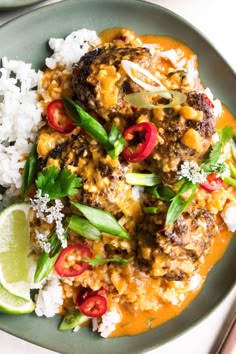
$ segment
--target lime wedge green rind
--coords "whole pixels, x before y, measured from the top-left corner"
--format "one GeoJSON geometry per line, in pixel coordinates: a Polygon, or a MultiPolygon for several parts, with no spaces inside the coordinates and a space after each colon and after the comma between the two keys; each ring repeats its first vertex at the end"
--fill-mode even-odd
{"type": "Polygon", "coordinates": [[[35,307],[35,306],[32,300],[28,301],[20,297],[14,295],[10,293],[0,284],[0,311],[10,314],[24,314],[29,313],[33,311],[35,307]]]}
{"type": "Polygon", "coordinates": [[[30,228],[29,217],[30,203],[16,203],[3,210],[0,214],[0,283],[3,288],[16,297],[24,298],[26,301],[30,301],[30,286],[31,282],[29,256],[30,247],[30,228]]]}

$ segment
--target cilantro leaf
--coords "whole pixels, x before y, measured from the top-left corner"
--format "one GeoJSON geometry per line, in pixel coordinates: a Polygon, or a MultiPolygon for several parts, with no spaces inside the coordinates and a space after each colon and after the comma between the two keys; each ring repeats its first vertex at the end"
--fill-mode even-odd
{"type": "Polygon", "coordinates": [[[62,197],[75,195],[78,191],[77,189],[82,185],[80,176],[78,177],[69,170],[67,169],[60,171],[54,166],[51,166],[39,174],[36,183],[37,188],[41,190],[43,195],[48,194],[50,199],[62,198],[62,197]]]}
{"type": "Polygon", "coordinates": [[[95,266],[102,265],[106,263],[113,262],[117,262],[122,264],[123,265],[130,263],[133,259],[133,257],[127,258],[129,259],[124,259],[120,257],[110,258],[102,258],[99,254],[95,255],[95,259],[90,258],[86,257],[87,258],[82,258],[81,261],[89,263],[91,266],[95,266]]]}
{"type": "Polygon", "coordinates": [[[233,131],[232,127],[228,126],[227,126],[222,129],[217,131],[219,137],[219,141],[215,144],[212,147],[209,157],[201,166],[206,172],[211,172],[214,170],[214,166],[218,164],[219,164],[219,160],[221,155],[222,149],[222,148],[225,144],[229,142],[233,135],[233,131]]]}

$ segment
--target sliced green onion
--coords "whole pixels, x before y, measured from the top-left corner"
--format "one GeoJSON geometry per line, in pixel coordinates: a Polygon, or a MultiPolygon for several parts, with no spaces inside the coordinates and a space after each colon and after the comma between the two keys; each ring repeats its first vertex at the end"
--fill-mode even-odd
{"type": "Polygon", "coordinates": [[[101,234],[99,230],[95,227],[87,220],[78,216],[73,215],[73,216],[70,217],[68,225],[68,228],[82,236],[88,239],[93,240],[99,240],[101,236],[101,234]]]}
{"type": "Polygon", "coordinates": [[[94,208],[84,205],[71,201],[71,204],[75,206],[90,222],[90,223],[100,231],[111,235],[130,240],[130,237],[114,217],[113,215],[108,212],[102,210],[97,208],[94,208]]]}
{"type": "Polygon", "coordinates": [[[148,174],[142,173],[128,173],[125,175],[126,181],[127,183],[131,185],[138,186],[156,186],[159,182],[160,184],[160,178],[156,175],[152,173],[146,173],[148,174]]]}
{"type": "Polygon", "coordinates": [[[77,125],[85,130],[91,134],[96,140],[102,144],[112,159],[116,159],[124,148],[125,144],[125,140],[122,135],[118,128],[113,124],[110,131],[109,136],[106,131],[100,123],[85,111],[72,100],[66,96],[62,98],[65,109],[70,117],[70,118],[74,120],[77,125]]]}
{"type": "Polygon", "coordinates": [[[173,223],[183,212],[189,205],[191,203],[194,196],[195,192],[199,185],[198,183],[194,184],[190,181],[186,180],[174,198],[173,198],[168,210],[166,217],[166,224],[167,226],[173,223]],[[187,200],[183,198],[183,194],[187,192],[191,192],[187,200]]]}
{"type": "Polygon", "coordinates": [[[233,178],[236,178],[236,168],[231,161],[230,163],[229,161],[229,167],[231,175],[233,178]]]}
{"type": "Polygon", "coordinates": [[[156,207],[151,206],[149,207],[143,207],[143,210],[145,214],[152,214],[150,215],[154,214],[153,215],[158,213],[158,208],[156,207]]]}
{"type": "Polygon", "coordinates": [[[169,188],[163,185],[157,185],[159,186],[154,186],[146,188],[146,192],[152,195],[158,199],[169,202],[174,198],[176,194],[169,188]]]}
{"type": "Polygon", "coordinates": [[[226,182],[228,184],[234,186],[232,187],[236,187],[236,179],[235,179],[231,177],[226,177],[224,178],[224,182],[226,182]]]}
{"type": "Polygon", "coordinates": [[[230,139],[231,149],[234,159],[236,159],[236,143],[234,139],[236,137],[232,137],[234,138],[230,139]]]}
{"type": "Polygon", "coordinates": [[[36,139],[33,145],[29,155],[25,163],[25,164],[22,177],[22,185],[21,187],[22,197],[24,200],[31,184],[33,181],[36,174],[37,166],[37,160],[38,156],[37,149],[37,139],[36,139]]]}
{"type": "Polygon", "coordinates": [[[65,109],[70,117],[70,118],[74,120],[77,125],[78,126],[84,129],[90,133],[95,139],[105,146],[109,144],[108,137],[106,131],[100,123],[85,111],[72,100],[71,99],[67,97],[63,97],[62,99],[65,109]]]}
{"type": "Polygon", "coordinates": [[[62,320],[60,324],[58,329],[61,331],[65,331],[72,330],[78,326],[80,326],[89,320],[90,318],[80,312],[81,311],[76,310],[71,313],[65,316],[62,320]]]}
{"type": "Polygon", "coordinates": [[[157,108],[169,108],[173,107],[177,105],[180,105],[186,101],[186,95],[178,91],[169,90],[165,90],[163,91],[143,92],[132,93],[125,96],[125,101],[129,103],[131,105],[138,107],[150,109],[157,108]],[[158,96],[163,97],[168,93],[172,96],[172,100],[170,103],[166,104],[162,104],[154,105],[150,103],[147,99],[147,97],[152,96],[158,96]]]}
{"type": "Polygon", "coordinates": [[[111,128],[110,132],[108,136],[109,143],[111,144],[112,148],[109,148],[108,146],[107,152],[109,155],[113,160],[117,158],[123,150],[125,146],[126,142],[123,136],[117,127],[113,124],[111,128]]]}
{"type": "Polygon", "coordinates": [[[50,257],[48,253],[44,252],[41,254],[37,262],[36,268],[34,276],[34,283],[40,283],[50,274],[57,259],[61,251],[61,249],[56,253],[55,253],[53,257],[50,257]]]}

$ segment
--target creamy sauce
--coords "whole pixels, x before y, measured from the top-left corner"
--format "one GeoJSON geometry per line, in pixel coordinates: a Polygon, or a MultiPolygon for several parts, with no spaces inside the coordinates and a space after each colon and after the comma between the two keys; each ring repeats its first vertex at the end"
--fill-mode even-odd
{"type": "MultiPolygon", "coordinates": [[[[201,287],[194,291],[190,291],[183,302],[179,305],[164,304],[162,308],[157,311],[145,311],[136,313],[132,313],[126,309],[122,307],[122,322],[118,324],[116,330],[112,333],[111,337],[120,336],[135,335],[146,331],[152,328],[156,327],[180,314],[193,300],[197,296],[201,289],[201,287]]],[[[203,279],[202,285],[212,267],[222,258],[234,234],[224,228],[214,240],[214,241],[211,251],[206,258],[205,263],[200,266],[199,273],[202,275],[203,279]]],[[[192,50],[182,43],[176,40],[166,36],[146,35],[140,37],[143,43],[147,43],[158,44],[165,50],[180,48],[185,53],[185,57],[189,59],[194,54],[192,50]]],[[[229,125],[233,127],[233,128],[236,133],[236,121],[233,116],[225,106],[223,106],[223,111],[217,123],[217,129],[221,129],[225,126],[229,125]]],[[[101,33],[100,36],[104,43],[109,42],[119,35],[120,31],[120,27],[113,29],[109,29],[101,33]]]]}

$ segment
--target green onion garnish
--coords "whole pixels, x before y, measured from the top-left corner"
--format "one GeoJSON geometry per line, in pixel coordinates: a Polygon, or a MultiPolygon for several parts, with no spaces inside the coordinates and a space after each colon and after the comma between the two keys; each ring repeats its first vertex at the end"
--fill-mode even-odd
{"type": "Polygon", "coordinates": [[[40,256],[37,262],[36,268],[34,276],[34,283],[39,283],[43,281],[51,272],[56,261],[61,251],[61,249],[60,248],[58,252],[53,255],[55,256],[50,257],[49,254],[44,251],[40,256]]]}
{"type": "Polygon", "coordinates": [[[87,220],[78,216],[77,216],[74,215],[69,218],[68,228],[73,231],[86,238],[92,240],[99,240],[101,236],[101,234],[99,230],[95,227],[87,220]]]}
{"type": "Polygon", "coordinates": [[[143,210],[145,214],[147,214],[154,215],[158,213],[158,208],[156,207],[151,206],[149,207],[143,207],[143,210]]]}
{"type": "Polygon", "coordinates": [[[36,139],[33,145],[29,155],[26,161],[23,172],[22,179],[22,187],[21,185],[22,198],[25,199],[25,197],[28,191],[30,186],[33,181],[36,174],[37,168],[37,160],[38,156],[37,149],[37,139],[36,139]]]}
{"type": "Polygon", "coordinates": [[[110,130],[109,136],[106,131],[100,123],[85,111],[72,100],[67,97],[63,97],[62,99],[65,109],[72,120],[73,119],[75,121],[76,125],[82,128],[88,132],[99,142],[103,145],[105,149],[112,159],[116,159],[123,150],[125,145],[125,141],[121,133],[115,125],[112,125],[111,132],[110,130]]]}
{"type": "Polygon", "coordinates": [[[186,180],[174,198],[173,198],[168,210],[166,217],[166,223],[165,223],[167,226],[173,223],[183,212],[189,205],[191,203],[194,196],[195,192],[199,185],[198,183],[194,184],[190,181],[186,180]],[[187,199],[184,198],[183,194],[187,192],[191,192],[187,199]]]}
{"type": "Polygon", "coordinates": [[[168,90],[164,90],[160,91],[157,91],[132,93],[125,96],[125,101],[129,103],[130,105],[138,107],[150,109],[157,108],[169,108],[174,107],[174,106],[183,104],[186,100],[186,95],[178,91],[168,90]],[[150,101],[146,98],[151,97],[157,98],[158,97],[162,97],[167,94],[167,93],[171,95],[172,99],[171,103],[165,104],[157,104],[157,105],[150,103],[150,101]]]}
{"type": "Polygon", "coordinates": [[[76,310],[71,313],[68,314],[63,318],[61,323],[60,324],[58,329],[61,331],[65,331],[74,329],[75,327],[80,326],[84,323],[88,321],[90,318],[80,312],[81,311],[76,310]]]}
{"type": "Polygon", "coordinates": [[[231,177],[225,177],[224,179],[224,183],[225,182],[228,184],[234,186],[232,187],[236,187],[236,179],[231,177]]]}
{"type": "Polygon", "coordinates": [[[97,208],[94,208],[81,204],[71,201],[71,204],[75,206],[89,221],[89,222],[101,232],[103,232],[111,235],[130,240],[130,237],[114,217],[113,215],[108,212],[102,210],[97,208]]]}
{"type": "Polygon", "coordinates": [[[126,181],[127,183],[131,185],[142,186],[155,186],[160,183],[160,178],[156,175],[152,173],[128,173],[125,175],[126,181]]]}
{"type": "Polygon", "coordinates": [[[146,192],[152,195],[158,199],[169,202],[175,197],[176,193],[169,188],[163,185],[157,185],[159,186],[155,186],[147,187],[145,190],[146,192]]]}

